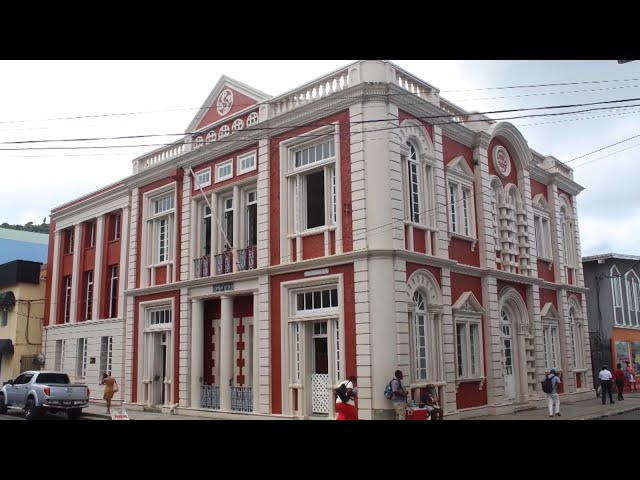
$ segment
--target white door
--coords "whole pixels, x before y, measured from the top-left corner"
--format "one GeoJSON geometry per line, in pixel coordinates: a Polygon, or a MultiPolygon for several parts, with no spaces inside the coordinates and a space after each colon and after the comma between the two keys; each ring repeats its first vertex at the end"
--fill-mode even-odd
{"type": "Polygon", "coordinates": [[[328,387],[329,373],[328,340],[327,321],[322,322],[314,322],[312,336],[312,413],[317,414],[329,414],[329,400],[328,387]]]}
{"type": "Polygon", "coordinates": [[[502,364],[502,369],[505,394],[505,399],[510,400],[515,399],[515,384],[513,347],[512,326],[509,318],[506,312],[502,309],[501,316],[501,342],[502,364]]]}

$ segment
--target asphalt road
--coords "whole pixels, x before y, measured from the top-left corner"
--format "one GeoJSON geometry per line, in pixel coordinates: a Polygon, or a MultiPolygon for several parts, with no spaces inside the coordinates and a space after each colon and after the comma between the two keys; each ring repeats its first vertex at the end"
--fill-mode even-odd
{"type": "Polygon", "coordinates": [[[637,410],[633,411],[617,415],[614,415],[600,419],[601,420],[640,420],[640,410],[637,410]]]}
{"type": "MultiPolygon", "coordinates": [[[[10,411],[4,415],[0,415],[0,420],[25,420],[25,414],[19,411],[10,411]]],[[[52,414],[48,413],[44,415],[38,420],[66,421],[69,421],[65,414],[52,414]]],[[[80,420],[92,420],[95,418],[90,418],[83,416],[81,416],[80,420]]]]}

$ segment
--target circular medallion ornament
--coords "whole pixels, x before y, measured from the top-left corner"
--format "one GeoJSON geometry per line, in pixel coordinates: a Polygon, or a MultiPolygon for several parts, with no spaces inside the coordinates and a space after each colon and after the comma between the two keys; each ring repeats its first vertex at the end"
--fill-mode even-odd
{"type": "Polygon", "coordinates": [[[218,98],[217,103],[217,112],[222,116],[226,115],[231,109],[233,105],[233,94],[230,90],[226,89],[221,92],[218,98]]]}
{"type": "Polygon", "coordinates": [[[496,146],[493,151],[493,160],[495,168],[498,173],[501,177],[505,177],[509,175],[511,170],[511,161],[507,150],[502,146],[496,146]]]}

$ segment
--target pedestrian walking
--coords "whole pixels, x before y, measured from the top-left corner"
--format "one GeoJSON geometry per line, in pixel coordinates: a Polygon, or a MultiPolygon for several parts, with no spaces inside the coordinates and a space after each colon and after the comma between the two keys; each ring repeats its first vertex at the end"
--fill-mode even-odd
{"type": "Polygon", "coordinates": [[[549,417],[554,417],[554,409],[556,416],[561,416],[560,411],[560,399],[559,395],[557,391],[557,385],[561,383],[560,377],[557,374],[556,369],[551,369],[546,377],[550,383],[550,390],[546,393],[547,397],[547,402],[549,413],[549,417]]]}
{"type": "Polygon", "coordinates": [[[391,398],[396,414],[396,420],[406,420],[406,410],[408,393],[402,383],[403,375],[402,371],[398,370],[395,373],[395,378],[391,380],[392,399],[391,398]]]}
{"type": "Polygon", "coordinates": [[[103,397],[106,401],[107,407],[107,414],[110,414],[111,401],[114,395],[119,390],[115,378],[104,372],[102,378],[100,382],[101,385],[105,385],[103,397]]]}
{"type": "Polygon", "coordinates": [[[357,413],[354,400],[357,396],[357,376],[352,376],[347,380],[341,382],[336,390],[337,395],[336,402],[336,411],[338,414],[336,420],[357,420],[357,413]]]}
{"type": "Polygon", "coordinates": [[[637,392],[635,373],[634,368],[630,366],[630,362],[628,360],[626,363],[626,372],[630,375],[628,376],[629,388],[630,392],[632,391],[637,392]]]}
{"type": "Polygon", "coordinates": [[[620,363],[618,363],[615,369],[613,374],[617,390],[617,400],[621,401],[624,400],[623,395],[624,386],[625,380],[625,372],[623,371],[620,363]]]}
{"type": "Polygon", "coordinates": [[[612,375],[605,364],[599,373],[599,377],[601,386],[601,396],[603,406],[606,402],[607,392],[610,400],[610,404],[614,404],[612,393],[612,384],[611,386],[612,379],[612,375]]]}

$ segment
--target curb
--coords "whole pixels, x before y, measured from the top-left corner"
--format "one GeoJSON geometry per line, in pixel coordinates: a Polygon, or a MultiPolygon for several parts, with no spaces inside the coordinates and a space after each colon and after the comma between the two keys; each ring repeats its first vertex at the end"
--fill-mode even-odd
{"type": "Polygon", "coordinates": [[[635,407],[631,407],[619,410],[613,412],[609,412],[601,414],[593,415],[586,417],[578,419],[580,420],[594,420],[598,419],[626,413],[638,410],[640,410],[640,406],[633,406],[635,407]]]}

